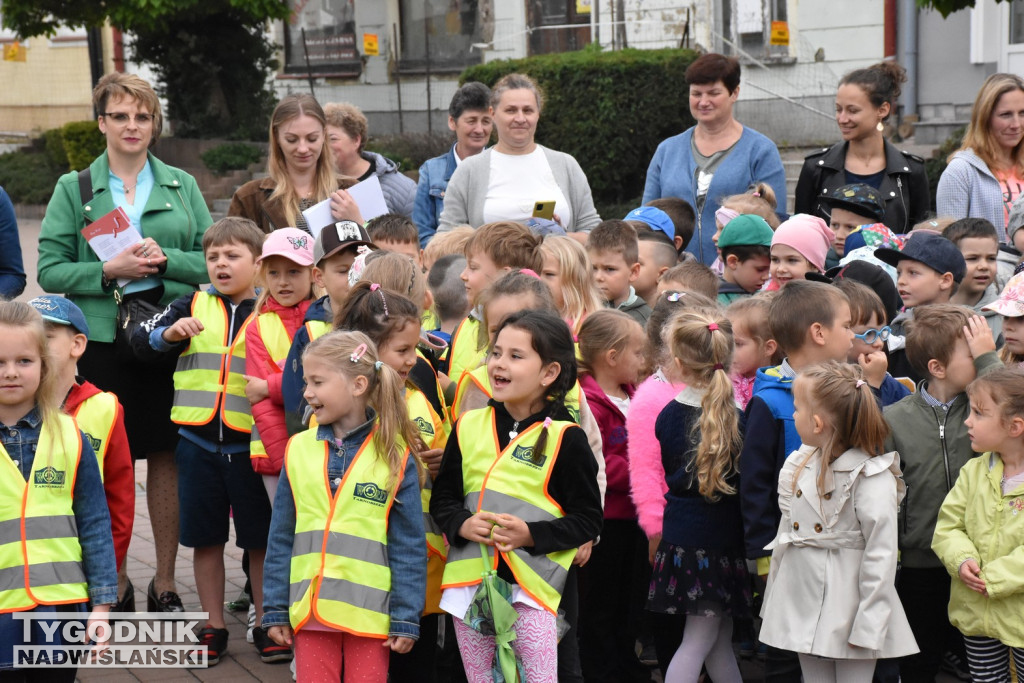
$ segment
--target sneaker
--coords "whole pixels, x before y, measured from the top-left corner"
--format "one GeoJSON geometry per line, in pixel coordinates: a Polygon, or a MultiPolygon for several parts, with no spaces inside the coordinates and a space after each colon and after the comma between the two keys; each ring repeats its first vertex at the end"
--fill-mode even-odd
{"type": "Polygon", "coordinates": [[[198,634],[200,644],[207,650],[207,662],[208,666],[213,666],[217,664],[222,656],[226,653],[228,644],[229,633],[227,629],[219,629],[208,625],[200,630],[198,634]]]}
{"type": "Polygon", "coordinates": [[[260,654],[261,660],[266,663],[270,663],[292,661],[293,655],[291,648],[283,645],[279,645],[273,641],[262,627],[255,627],[252,631],[255,645],[260,654]]]}
{"type": "Polygon", "coordinates": [[[255,608],[254,604],[250,604],[248,609],[247,618],[247,626],[246,639],[248,643],[254,643],[255,613],[255,608]]]}
{"type": "Polygon", "coordinates": [[[289,665],[289,669],[291,674],[291,679],[296,682],[297,679],[297,675],[296,662],[294,658],[293,658],[289,665]]]}
{"type": "Polygon", "coordinates": [[[961,681],[970,682],[972,679],[968,665],[959,656],[952,652],[945,652],[941,661],[941,670],[961,681]]]}

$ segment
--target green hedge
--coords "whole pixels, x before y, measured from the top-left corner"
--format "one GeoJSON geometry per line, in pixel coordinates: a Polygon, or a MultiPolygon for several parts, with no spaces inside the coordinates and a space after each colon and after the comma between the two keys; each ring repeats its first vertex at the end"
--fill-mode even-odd
{"type": "Polygon", "coordinates": [[[70,165],[70,170],[79,171],[87,167],[101,154],[106,150],[106,141],[95,120],[68,122],[61,129],[67,160],[70,165]]]}
{"type": "Polygon", "coordinates": [[[938,182],[947,165],[947,158],[960,148],[967,127],[961,127],[954,131],[933,153],[932,157],[925,160],[925,170],[929,181],[930,193],[930,207],[932,211],[936,211],[936,199],[938,182]]]}
{"type": "Polygon", "coordinates": [[[647,167],[658,144],[666,138],[679,133],[695,123],[689,113],[688,92],[684,76],[685,70],[698,55],[693,51],[676,49],[603,52],[592,46],[580,51],[538,56],[524,59],[496,61],[468,68],[460,76],[460,83],[475,80],[491,86],[504,75],[515,72],[528,74],[540,85],[546,100],[535,139],[542,145],[573,155],[586,173],[596,201],[606,203],[625,200],[642,194],[647,167]]]}
{"type": "Polygon", "coordinates": [[[250,165],[259,161],[263,155],[261,148],[247,143],[238,142],[236,143],[224,143],[208,150],[201,155],[204,165],[216,175],[220,176],[232,170],[241,170],[246,168],[250,165]]]}
{"type": "Polygon", "coordinates": [[[62,165],[55,163],[51,152],[52,136],[33,140],[30,144],[18,150],[0,155],[0,184],[10,196],[13,203],[38,204],[45,204],[49,202],[57,181],[61,174],[67,171],[66,163],[62,165]]]}

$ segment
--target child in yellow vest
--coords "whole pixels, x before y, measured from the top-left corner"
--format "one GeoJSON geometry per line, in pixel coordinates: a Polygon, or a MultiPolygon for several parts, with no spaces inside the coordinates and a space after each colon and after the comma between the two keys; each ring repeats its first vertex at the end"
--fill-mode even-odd
{"type": "Polygon", "coordinates": [[[281,387],[283,368],[297,330],[302,327],[313,296],[313,240],[305,231],[289,227],[276,230],[268,235],[263,245],[262,255],[256,263],[261,267],[257,278],[263,287],[255,304],[256,316],[246,333],[246,395],[252,405],[254,424],[251,436],[250,456],[254,471],[261,474],[271,502],[274,496],[288,438],[281,387]]]}
{"type": "MultiPolygon", "coordinates": [[[[0,570],[7,578],[0,590],[0,678],[7,679],[20,664],[14,653],[20,646],[79,646],[64,642],[60,627],[48,637],[38,622],[15,619],[15,613],[81,612],[85,621],[88,601],[93,601],[92,619],[105,623],[111,606],[117,601],[117,582],[114,549],[99,467],[91,444],[78,429],[74,419],[60,412],[56,372],[49,357],[43,321],[37,312],[23,302],[0,302],[0,528],[4,529],[0,544],[0,570]]],[[[75,669],[48,669],[54,681],[75,681],[75,669]]],[[[17,672],[31,681],[39,670],[17,672]]]]}
{"type": "Polygon", "coordinates": [[[430,512],[451,543],[443,579],[441,608],[452,614],[469,683],[490,681],[497,640],[478,632],[465,623],[484,570],[495,568],[500,577],[513,584],[511,598],[518,616],[512,647],[529,681],[556,681],[558,669],[556,616],[570,566],[578,547],[596,538],[601,529],[602,511],[597,479],[597,465],[582,429],[572,422],[563,402],[576,381],[575,353],[569,328],[556,312],[522,310],[503,319],[488,357],[488,373],[494,396],[488,407],[468,412],[458,420],[434,483],[430,512]],[[480,544],[485,546],[490,562],[482,563],[480,544]]]}
{"type": "Polygon", "coordinates": [[[408,653],[417,638],[426,589],[426,554],[417,462],[406,445],[418,439],[401,396],[402,378],[379,359],[371,340],[363,333],[338,331],[319,337],[303,353],[306,398],[319,425],[290,438],[273,509],[264,585],[267,608],[262,624],[276,643],[295,646],[298,681],[387,681],[389,652],[408,653]]]}

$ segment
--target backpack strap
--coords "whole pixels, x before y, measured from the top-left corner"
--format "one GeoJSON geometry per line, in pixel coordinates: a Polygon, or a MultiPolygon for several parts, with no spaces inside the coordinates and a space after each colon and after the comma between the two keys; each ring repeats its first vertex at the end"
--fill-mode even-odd
{"type": "MultiPolygon", "coordinates": [[[[91,182],[91,171],[88,167],[78,172],[78,179],[79,189],[82,205],[84,206],[91,201],[94,195],[91,182]]],[[[92,222],[91,217],[83,216],[85,224],[92,222]]]]}

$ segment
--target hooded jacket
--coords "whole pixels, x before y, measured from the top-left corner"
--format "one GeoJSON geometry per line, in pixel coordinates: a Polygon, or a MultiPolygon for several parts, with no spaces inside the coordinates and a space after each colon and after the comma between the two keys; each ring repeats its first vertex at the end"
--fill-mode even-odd
{"type": "Polygon", "coordinates": [[[792,378],[783,377],[779,366],[758,369],[756,376],[753,395],[744,416],[744,442],[740,457],[740,490],[744,523],[747,558],[752,559],[768,556],[771,552],[765,549],[775,536],[781,517],[778,501],[777,488],[779,474],[789,455],[802,444],[793,420],[792,378]]]}
{"type": "Polygon", "coordinates": [[[389,159],[377,153],[364,150],[361,154],[362,158],[370,162],[373,174],[378,178],[387,208],[389,212],[412,218],[416,194],[417,185],[413,180],[399,172],[399,166],[389,159]]]}
{"type": "Polygon", "coordinates": [[[978,217],[987,219],[995,226],[1000,242],[1006,242],[1006,215],[1001,184],[983,160],[972,149],[958,151],[954,154],[939,180],[936,192],[937,216],[978,217]]]}
{"type": "Polygon", "coordinates": [[[686,387],[682,384],[674,384],[666,381],[659,372],[642,382],[634,394],[626,422],[629,437],[628,454],[632,500],[637,512],[638,523],[649,538],[662,533],[664,511],[668,486],[661,456],[661,446],[655,434],[656,419],[667,404],[686,387]]]}
{"type": "Polygon", "coordinates": [[[718,277],[718,289],[717,300],[720,305],[727,306],[734,301],[748,297],[753,294],[744,289],[739,285],[735,283],[729,282],[722,277],[718,277]]]}
{"type": "MultiPolygon", "coordinates": [[[[262,338],[258,324],[251,324],[246,335],[246,375],[268,381],[268,397],[252,405],[253,418],[269,460],[266,464],[271,468],[267,471],[262,470],[262,459],[252,461],[259,474],[276,475],[280,473],[289,436],[286,425],[282,391],[283,367],[274,362],[262,338]]],[[[259,314],[275,313],[279,316],[290,339],[294,339],[295,334],[303,325],[307,311],[312,302],[308,300],[301,301],[296,306],[284,307],[271,296],[260,309],[259,314]]]]}
{"type": "MultiPolygon", "coordinates": [[[[606,486],[604,502],[604,519],[617,519],[632,520],[636,518],[636,511],[630,498],[630,490],[628,448],[628,437],[626,427],[626,417],[610,399],[592,376],[588,374],[580,374],[579,379],[580,386],[585,395],[600,432],[606,475],[606,486]]],[[[635,387],[623,384],[623,388],[631,400],[635,392],[635,387]]]]}

